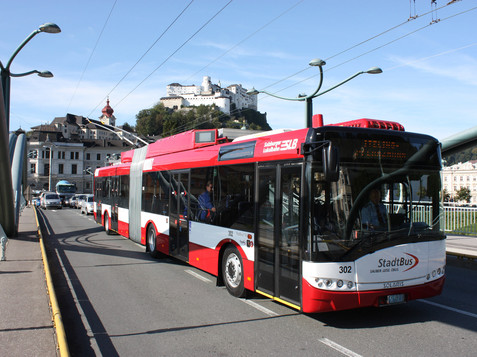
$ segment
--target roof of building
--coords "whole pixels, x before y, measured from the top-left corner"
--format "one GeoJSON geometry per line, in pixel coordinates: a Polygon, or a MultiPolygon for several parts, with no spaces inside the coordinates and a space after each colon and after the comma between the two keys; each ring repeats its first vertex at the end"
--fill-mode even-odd
{"type": "Polygon", "coordinates": [[[161,97],[160,100],[164,100],[177,99],[185,99],[181,96],[169,96],[167,97],[161,97]]]}
{"type": "Polygon", "coordinates": [[[107,117],[110,118],[113,116],[114,111],[112,107],[111,107],[109,103],[111,103],[110,102],[108,97],[106,106],[102,109],[102,114],[107,117]]]}

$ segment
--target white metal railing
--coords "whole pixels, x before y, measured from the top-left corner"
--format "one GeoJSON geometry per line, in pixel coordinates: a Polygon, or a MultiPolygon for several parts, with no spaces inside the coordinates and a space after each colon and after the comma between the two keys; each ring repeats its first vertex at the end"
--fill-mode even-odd
{"type": "MultiPolygon", "coordinates": [[[[477,207],[471,207],[451,205],[445,204],[443,210],[440,223],[445,232],[458,234],[473,235],[477,236],[477,207]]],[[[424,222],[433,227],[432,217],[433,217],[431,205],[421,204],[413,205],[412,210],[412,218],[413,222],[424,222]]],[[[389,206],[387,206],[388,210],[389,206]]]]}
{"type": "Polygon", "coordinates": [[[458,234],[475,235],[477,236],[477,207],[470,207],[450,205],[444,205],[443,224],[444,229],[446,232],[450,232],[458,234]]]}

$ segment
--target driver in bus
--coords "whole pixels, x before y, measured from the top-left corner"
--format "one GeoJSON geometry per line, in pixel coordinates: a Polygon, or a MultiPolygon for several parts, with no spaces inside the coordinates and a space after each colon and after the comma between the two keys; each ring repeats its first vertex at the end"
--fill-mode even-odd
{"type": "Polygon", "coordinates": [[[361,218],[363,227],[371,230],[378,229],[383,229],[386,225],[387,213],[386,209],[384,205],[381,201],[381,191],[377,188],[370,190],[369,197],[369,202],[365,205],[361,211],[361,218]]]}
{"type": "Polygon", "coordinates": [[[200,206],[199,220],[205,222],[211,222],[216,211],[216,209],[212,203],[211,194],[213,187],[212,181],[208,181],[205,187],[205,191],[198,197],[198,202],[200,206]]]}

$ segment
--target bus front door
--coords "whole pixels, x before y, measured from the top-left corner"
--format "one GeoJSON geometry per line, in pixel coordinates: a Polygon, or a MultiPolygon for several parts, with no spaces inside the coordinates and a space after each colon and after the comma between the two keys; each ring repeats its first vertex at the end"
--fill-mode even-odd
{"type": "Polygon", "coordinates": [[[170,221],[169,239],[170,255],[185,261],[188,261],[189,248],[189,223],[188,219],[189,181],[189,171],[173,172],[170,177],[171,182],[170,201],[170,214],[169,223],[170,221]]]}
{"type": "Polygon", "coordinates": [[[299,251],[300,194],[302,165],[275,165],[270,166],[259,167],[258,183],[257,187],[259,203],[257,213],[257,220],[258,224],[257,231],[257,255],[256,286],[257,290],[300,306],[300,258],[299,251]]]}

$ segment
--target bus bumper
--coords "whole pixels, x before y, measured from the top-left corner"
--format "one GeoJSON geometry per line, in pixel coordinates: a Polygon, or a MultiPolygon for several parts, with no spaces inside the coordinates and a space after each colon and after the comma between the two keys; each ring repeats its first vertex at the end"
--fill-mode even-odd
{"type": "Polygon", "coordinates": [[[404,294],[405,298],[405,302],[418,299],[428,298],[441,294],[444,284],[445,276],[434,281],[418,286],[412,286],[401,288],[366,291],[344,292],[336,292],[323,290],[312,287],[304,278],[302,281],[302,292],[303,296],[302,305],[302,312],[309,313],[324,312],[351,309],[362,307],[381,306],[390,305],[387,301],[388,296],[393,295],[404,294]]]}

